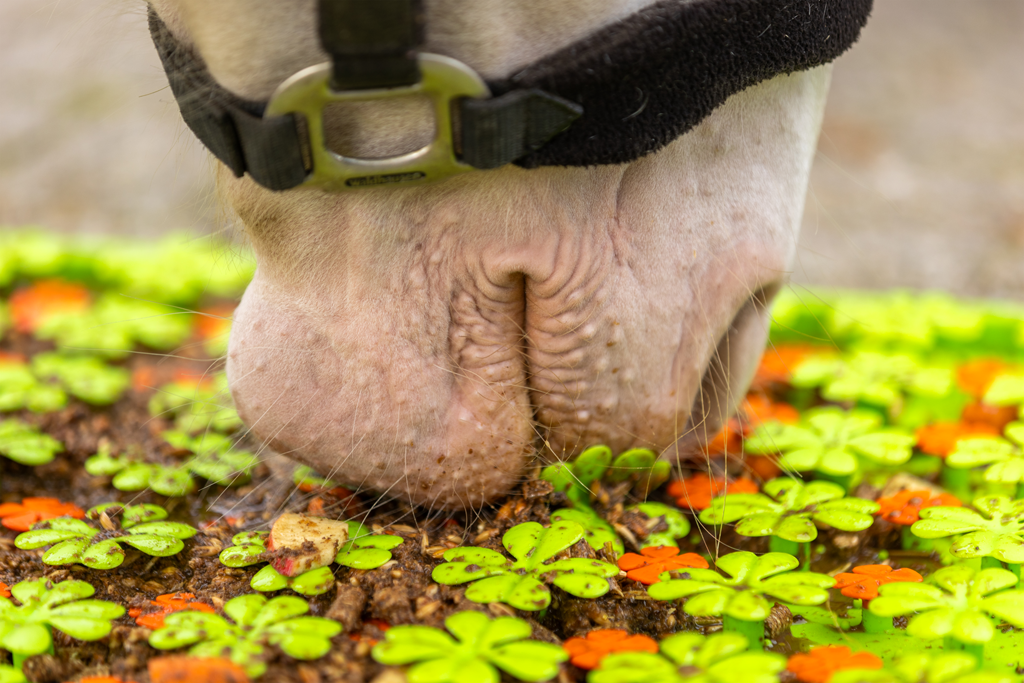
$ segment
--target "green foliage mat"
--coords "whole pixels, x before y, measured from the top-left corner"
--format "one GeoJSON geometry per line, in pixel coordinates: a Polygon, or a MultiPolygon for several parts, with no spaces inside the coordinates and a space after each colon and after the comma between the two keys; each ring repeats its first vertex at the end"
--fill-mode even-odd
{"type": "MultiPolygon", "coordinates": [[[[840,645],[849,647],[854,650],[865,650],[877,655],[888,663],[900,657],[921,652],[938,653],[943,650],[942,640],[931,641],[915,638],[898,629],[889,634],[873,634],[861,632],[843,632],[825,625],[808,622],[791,626],[791,633],[798,642],[814,645],[840,645]]],[[[1004,633],[997,631],[996,636],[985,647],[984,660],[989,667],[1001,671],[1012,670],[1024,665],[1024,632],[1014,631],[1004,633]]]]}

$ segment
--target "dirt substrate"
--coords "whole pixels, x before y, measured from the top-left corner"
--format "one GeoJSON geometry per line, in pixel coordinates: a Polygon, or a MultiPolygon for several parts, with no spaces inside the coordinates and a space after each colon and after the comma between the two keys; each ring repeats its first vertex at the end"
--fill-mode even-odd
{"type": "MultiPolygon", "coordinates": [[[[302,682],[396,680],[369,656],[371,649],[389,625],[418,624],[441,627],[445,618],[456,611],[476,610],[528,619],[536,639],[554,642],[598,628],[618,628],[659,638],[682,629],[712,632],[721,628],[716,619],[697,622],[670,603],[652,600],[642,586],[620,574],[605,597],[591,600],[575,598],[552,586],[552,603],[542,617],[501,604],[481,605],[465,600],[465,587],[437,585],[429,577],[446,549],[469,544],[501,551],[501,535],[516,524],[528,521],[548,523],[550,512],[565,505],[565,497],[533,473],[510,497],[477,514],[447,516],[372,498],[369,494],[342,500],[325,491],[299,492],[290,481],[290,464],[267,454],[250,484],[234,489],[208,485],[183,498],[165,498],[151,492],[125,493],[112,488],[109,477],[94,477],[84,472],[83,463],[107,439],[115,452],[138,448],[148,461],[169,463],[180,457],[159,435],[172,424],[148,414],[147,403],[154,390],[140,387],[131,390],[111,408],[99,409],[74,401],[57,413],[38,415],[27,412],[12,415],[37,425],[64,443],[67,451],[48,465],[29,469],[2,458],[2,502],[13,502],[29,496],[51,496],[86,508],[105,502],[155,503],[167,507],[172,520],[190,523],[202,529],[176,557],[152,558],[129,548],[123,565],[107,572],[78,565],[51,566],[41,563],[42,550],[25,551],[14,548],[16,532],[0,527],[0,581],[9,584],[42,576],[56,582],[74,577],[95,586],[97,598],[142,608],[159,595],[185,591],[218,608],[231,598],[251,591],[249,581],[261,565],[236,570],[222,565],[217,556],[238,531],[265,530],[280,512],[316,510],[329,517],[358,519],[375,531],[400,535],[406,541],[393,551],[393,560],[378,569],[362,571],[334,565],[336,584],[327,594],[310,599],[311,613],[336,619],[344,628],[325,658],[298,663],[271,647],[270,669],[261,680],[302,682]]],[[[149,632],[127,615],[117,620],[109,638],[86,644],[55,632],[56,655],[39,655],[27,661],[24,671],[32,682],[56,683],[104,673],[140,683],[148,681],[147,660],[164,654],[147,645],[149,632]]],[[[828,572],[879,559],[869,548],[885,547],[868,537],[893,533],[883,522],[860,534],[819,537],[831,553],[815,559],[813,569],[828,572]]],[[[599,491],[597,508],[619,531],[632,551],[631,540],[650,530],[643,515],[623,511],[631,501],[628,484],[599,491]]],[[[127,365],[133,369],[149,366],[157,387],[181,370],[205,371],[212,361],[135,354],[127,365]]],[[[732,547],[764,552],[764,541],[706,532],[682,543],[684,552],[726,552],[732,547]]],[[[28,355],[47,349],[45,344],[11,333],[0,350],[28,355]]],[[[784,634],[792,617],[784,608],[775,610],[768,627],[784,634]]],[[[586,672],[565,664],[558,681],[584,681],[586,672]]],[[[570,557],[597,557],[583,540],[567,551],[570,557]]],[[[771,649],[789,654],[797,644],[783,637],[771,649]]],[[[926,559],[906,556],[900,563],[912,567],[926,559]]],[[[663,487],[652,498],[670,504],[663,487]]],[[[259,448],[243,439],[241,447],[259,448]]]]}

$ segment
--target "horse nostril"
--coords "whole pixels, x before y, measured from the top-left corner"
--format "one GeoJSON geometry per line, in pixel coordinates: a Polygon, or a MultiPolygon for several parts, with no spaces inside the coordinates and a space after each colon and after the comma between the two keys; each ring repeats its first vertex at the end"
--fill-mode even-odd
{"type": "Polygon", "coordinates": [[[708,442],[719,432],[743,397],[755,370],[766,340],[769,326],[768,313],[771,302],[781,288],[781,284],[773,283],[754,292],[736,313],[726,331],[719,340],[702,380],[699,392],[692,407],[687,430],[686,441],[695,440],[702,444],[708,442]]]}

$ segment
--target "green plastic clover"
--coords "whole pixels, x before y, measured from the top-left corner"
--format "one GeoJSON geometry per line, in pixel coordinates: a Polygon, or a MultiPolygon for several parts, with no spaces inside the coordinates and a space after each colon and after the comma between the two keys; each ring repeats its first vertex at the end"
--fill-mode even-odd
{"type": "Polygon", "coordinates": [[[192,451],[195,455],[181,465],[184,469],[215,484],[227,487],[238,487],[251,481],[252,473],[259,463],[258,456],[248,451],[232,451],[234,443],[231,437],[213,432],[207,432],[196,436],[192,436],[179,430],[169,430],[162,433],[165,440],[177,449],[192,451]]]}
{"type": "Polygon", "coordinates": [[[827,400],[839,402],[854,402],[859,401],[878,406],[891,406],[899,401],[904,390],[913,395],[940,397],[948,393],[953,386],[953,371],[947,367],[925,366],[909,355],[884,353],[869,351],[858,351],[844,358],[820,356],[808,358],[794,368],[791,381],[794,386],[803,388],[820,387],[822,396],[827,400]]]}
{"type": "Polygon", "coordinates": [[[308,487],[310,489],[324,489],[329,490],[340,485],[336,482],[328,478],[320,476],[316,471],[307,466],[297,466],[293,472],[293,483],[304,490],[308,487]]]}
{"type": "Polygon", "coordinates": [[[635,480],[634,493],[642,499],[666,482],[671,474],[671,463],[666,460],[659,460],[657,454],[647,448],[634,448],[623,452],[617,456],[608,469],[604,478],[611,483],[617,483],[631,479],[635,480]]]}
{"type": "Polygon", "coordinates": [[[20,464],[31,466],[43,465],[52,461],[57,453],[64,450],[63,444],[50,436],[42,433],[35,428],[17,419],[0,420],[0,454],[20,464]]]}
{"type": "Polygon", "coordinates": [[[396,535],[359,533],[366,530],[359,522],[349,521],[349,536],[350,540],[345,543],[335,558],[335,562],[340,565],[363,570],[377,568],[390,561],[392,557],[390,550],[402,544],[404,539],[396,535]]]}
{"type": "Polygon", "coordinates": [[[837,672],[829,679],[829,683],[1014,683],[1014,677],[1006,672],[978,669],[978,659],[972,654],[965,652],[948,652],[934,655],[923,653],[901,657],[884,669],[877,670],[850,669],[837,672]]]}
{"type": "Polygon", "coordinates": [[[189,539],[198,532],[194,527],[183,523],[164,521],[168,512],[156,505],[124,506],[118,503],[108,503],[91,508],[86,514],[85,520],[63,517],[41,521],[15,539],[15,545],[21,549],[36,549],[47,545],[51,546],[42,556],[43,563],[54,565],[80,563],[94,569],[111,569],[123,563],[125,553],[120,544],[126,544],[148,555],[162,557],[174,555],[183,549],[183,539],[189,539]]]}
{"type": "Polygon", "coordinates": [[[68,393],[88,403],[101,406],[113,404],[129,386],[130,376],[126,369],[107,365],[102,359],[94,356],[64,354],[59,351],[35,355],[32,360],[32,368],[36,375],[42,378],[51,378],[59,380],[68,393]]]}
{"type": "Polygon", "coordinates": [[[967,469],[987,465],[984,476],[987,482],[1019,485],[1024,484],[1024,453],[1021,448],[1024,444],[1024,422],[1015,422],[1008,425],[1004,431],[1006,438],[994,437],[979,437],[959,440],[954,449],[946,458],[947,466],[959,469],[967,469]]]}
{"type": "Polygon", "coordinates": [[[43,413],[55,411],[64,407],[67,402],[67,395],[59,386],[39,381],[25,363],[0,362],[0,412],[14,411],[26,408],[34,412],[43,413]]]}
{"type": "Polygon", "coordinates": [[[659,642],[660,654],[641,652],[614,653],[604,658],[599,668],[590,672],[587,678],[588,683],[774,683],[779,680],[777,674],[786,668],[786,658],[779,654],[747,651],[748,641],[744,636],[733,633],[722,633],[706,636],[695,633],[677,633],[659,642]]]}
{"type": "Polygon", "coordinates": [[[483,613],[463,610],[445,619],[445,627],[451,635],[438,628],[414,625],[395,626],[385,632],[385,640],[374,646],[371,655],[379,663],[392,666],[411,665],[406,675],[409,683],[499,683],[499,669],[522,681],[545,681],[558,675],[559,664],[569,657],[558,645],[528,640],[533,629],[526,621],[512,617],[500,617],[493,620],[483,613]]]}
{"type": "Polygon", "coordinates": [[[108,444],[101,444],[98,453],[86,459],[84,469],[93,476],[111,476],[113,486],[119,490],[129,492],[150,489],[164,496],[183,496],[194,491],[196,487],[191,473],[187,467],[167,467],[162,465],[139,462],[126,455],[111,455],[108,444]]]}
{"type": "Polygon", "coordinates": [[[72,580],[51,584],[44,578],[19,582],[10,588],[11,594],[21,605],[17,606],[8,598],[0,598],[0,648],[14,653],[15,666],[20,667],[21,661],[30,656],[52,651],[52,636],[50,628],[54,628],[80,640],[97,640],[106,636],[112,628],[110,621],[124,614],[124,607],[110,602],[87,599],[96,591],[90,584],[83,581],[72,580]]]}
{"type": "Polygon", "coordinates": [[[911,526],[911,532],[918,537],[928,539],[955,537],[948,551],[958,558],[993,557],[1004,562],[1017,564],[1024,563],[1024,500],[1012,500],[1006,496],[988,496],[975,499],[972,504],[977,511],[962,507],[939,506],[921,509],[920,519],[911,526]]]}
{"type": "Polygon", "coordinates": [[[691,529],[690,523],[684,514],[676,508],[658,502],[646,502],[630,507],[641,512],[651,519],[662,518],[668,527],[666,531],[658,532],[651,534],[641,543],[639,547],[676,546],[677,539],[685,538],[689,533],[691,529]]]}
{"type": "Polygon", "coordinates": [[[189,654],[196,657],[222,657],[226,654],[231,661],[243,667],[249,677],[256,678],[264,674],[270,654],[267,650],[268,645],[277,646],[290,657],[301,660],[315,660],[327,654],[331,646],[330,639],[342,631],[341,625],[330,619],[304,615],[310,610],[306,600],[292,596],[281,596],[269,600],[261,595],[244,595],[229,600],[224,606],[224,611],[231,621],[217,614],[188,611],[172,613],[164,618],[164,626],[150,634],[149,642],[152,647],[163,650],[175,649],[190,646],[189,654]]]}
{"type": "Polygon", "coordinates": [[[542,470],[541,478],[553,484],[556,491],[565,492],[570,501],[577,506],[590,507],[591,485],[602,478],[612,463],[612,452],[607,446],[599,445],[585,449],[575,460],[548,466],[542,470]]]}
{"type": "Polygon", "coordinates": [[[612,526],[595,511],[590,508],[581,506],[582,507],[560,509],[551,514],[551,521],[569,520],[578,523],[584,530],[584,538],[593,549],[598,550],[604,547],[607,543],[611,543],[613,551],[617,557],[624,553],[624,545],[612,526]]]}
{"type": "MultiPolygon", "coordinates": [[[[334,576],[330,567],[323,567],[291,577],[286,577],[268,564],[255,574],[249,584],[255,591],[268,592],[289,588],[300,594],[308,596],[320,595],[330,590],[334,583],[334,576]]],[[[221,551],[219,558],[222,564],[231,567],[244,567],[267,561],[271,558],[266,548],[267,532],[241,532],[232,538],[233,545],[221,551]]]]}
{"type": "Polygon", "coordinates": [[[983,398],[983,402],[990,405],[999,406],[1021,405],[1024,414],[1024,373],[1014,372],[997,376],[990,385],[983,398]]]}
{"type": "Polygon", "coordinates": [[[978,339],[983,330],[983,316],[980,307],[937,293],[913,293],[888,290],[882,295],[859,292],[845,293],[831,301],[831,306],[822,313],[829,317],[830,332],[833,336],[859,338],[877,344],[895,345],[899,347],[925,348],[933,345],[939,337],[966,343],[978,339]]]}
{"type": "Polygon", "coordinates": [[[889,617],[915,614],[908,623],[907,633],[917,638],[932,639],[950,636],[964,644],[984,644],[995,635],[995,628],[988,614],[1018,627],[1024,627],[1024,591],[1006,590],[1017,585],[1017,577],[1008,570],[996,568],[977,570],[959,564],[938,570],[926,579],[926,583],[894,583],[881,585],[878,597],[870,601],[869,610],[878,616],[889,617]]]}
{"type": "Polygon", "coordinates": [[[635,493],[642,498],[666,481],[672,472],[670,462],[658,460],[656,454],[646,448],[630,449],[613,458],[611,451],[607,446],[599,445],[585,449],[575,460],[548,466],[542,470],[541,479],[551,482],[556,491],[565,492],[570,501],[576,506],[591,506],[591,487],[595,482],[605,479],[611,483],[618,483],[632,478],[635,482],[635,493]]]}
{"type": "Polygon", "coordinates": [[[212,376],[213,382],[199,385],[181,382],[174,382],[163,386],[149,401],[148,408],[152,416],[162,416],[168,419],[174,418],[176,428],[186,433],[193,434],[210,430],[229,434],[243,425],[231,401],[225,373],[218,373],[212,376]]]}
{"type": "Polygon", "coordinates": [[[517,525],[504,534],[502,541],[505,548],[516,560],[511,561],[499,553],[489,549],[470,547],[451,548],[442,555],[446,562],[434,568],[431,578],[438,583],[452,585],[474,582],[466,591],[466,598],[480,603],[501,602],[526,611],[537,611],[547,608],[552,598],[544,580],[549,581],[571,595],[583,598],[595,598],[604,595],[610,588],[607,578],[618,574],[618,567],[603,561],[580,558],[570,558],[547,562],[585,537],[584,529],[573,521],[561,520],[546,528],[533,521],[517,525]]]}
{"type": "Polygon", "coordinates": [[[281,574],[271,565],[267,565],[255,574],[250,581],[250,587],[260,592],[269,592],[281,590],[288,588],[301,595],[308,596],[320,595],[330,590],[335,581],[333,572],[329,566],[317,568],[293,577],[287,577],[281,574]]]}
{"type": "Polygon", "coordinates": [[[738,521],[735,531],[744,536],[774,536],[794,542],[809,542],[817,537],[816,523],[847,531],[858,531],[868,528],[873,522],[872,514],[879,510],[877,502],[856,498],[847,498],[841,486],[830,482],[816,481],[805,484],[797,479],[777,478],[764,484],[762,494],[731,494],[714,498],[711,505],[699,515],[700,520],[707,524],[719,525],[738,521]]]}
{"type": "Polygon", "coordinates": [[[21,670],[12,666],[4,665],[0,665],[0,683],[28,683],[28,679],[24,675],[21,670]]]}
{"type": "Polygon", "coordinates": [[[863,469],[863,460],[878,466],[898,466],[910,459],[915,439],[910,433],[894,428],[881,428],[881,416],[871,411],[857,410],[846,412],[833,406],[806,411],[802,425],[788,425],[775,421],[768,421],[758,427],[744,445],[746,452],[754,454],[769,454],[781,452],[780,465],[785,469],[797,471],[814,471],[833,476],[850,476],[863,469]]]}
{"type": "MultiPolygon", "coordinates": [[[[372,535],[366,527],[356,521],[348,521],[350,539],[342,547],[334,560],[338,564],[358,569],[374,569],[390,561],[392,557],[390,550],[403,543],[402,537],[390,535],[372,535]]],[[[298,593],[309,596],[325,593],[334,585],[333,573],[328,566],[310,571],[294,577],[284,577],[269,564],[254,575],[249,585],[257,591],[266,592],[290,588],[298,593]]],[[[267,561],[269,557],[265,544],[269,533],[256,531],[236,534],[232,539],[233,545],[221,551],[219,558],[222,564],[231,567],[244,567],[267,561]]]]}
{"type": "Polygon", "coordinates": [[[661,581],[648,587],[648,592],[654,599],[666,601],[689,597],[684,606],[684,612],[696,616],[726,616],[745,621],[763,621],[769,614],[771,606],[765,595],[782,602],[803,605],[820,605],[828,599],[828,589],[836,582],[831,576],[810,572],[791,572],[800,565],[796,558],[788,554],[771,552],[759,557],[750,552],[740,551],[721,556],[716,564],[718,569],[729,576],[724,576],[717,571],[709,569],[686,569],[685,573],[690,578],[670,579],[668,573],[664,574],[661,581]]]}

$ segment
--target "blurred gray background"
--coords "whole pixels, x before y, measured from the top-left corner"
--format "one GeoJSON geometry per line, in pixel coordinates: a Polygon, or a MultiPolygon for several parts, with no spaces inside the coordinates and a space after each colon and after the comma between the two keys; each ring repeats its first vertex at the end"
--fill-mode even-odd
{"type": "MultiPolygon", "coordinates": [[[[876,10],[858,46],[838,61],[806,207],[801,245],[793,276],[794,283],[858,287],[935,287],[964,294],[1024,298],[1024,0],[876,0],[876,10]]],[[[33,223],[64,231],[146,235],[181,228],[199,235],[222,225],[212,195],[211,162],[181,122],[147,33],[143,4],[135,0],[1,0],[0,5],[0,226],[33,223]]]]}

